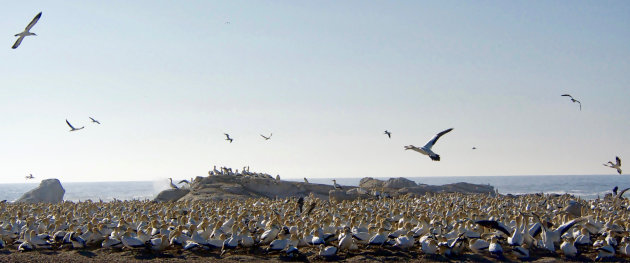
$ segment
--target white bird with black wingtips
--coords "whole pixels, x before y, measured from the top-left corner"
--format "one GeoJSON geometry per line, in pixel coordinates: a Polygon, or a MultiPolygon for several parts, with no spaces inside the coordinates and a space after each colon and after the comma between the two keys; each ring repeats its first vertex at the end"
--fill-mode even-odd
{"type": "Polygon", "coordinates": [[[81,128],[76,128],[72,125],[71,125],[67,119],[66,120],[67,125],[71,128],[70,132],[80,130],[84,128],[84,126],[80,127],[81,128]]]}
{"type": "Polygon", "coordinates": [[[413,150],[422,154],[427,155],[434,161],[440,161],[440,155],[439,155],[432,151],[432,148],[440,137],[449,132],[453,130],[453,128],[449,128],[449,129],[443,131],[434,136],[427,144],[421,147],[420,148],[413,145],[411,145],[405,146],[405,150],[413,150]]]}
{"type": "Polygon", "coordinates": [[[18,38],[12,47],[12,49],[16,49],[21,43],[26,36],[36,36],[36,34],[31,32],[30,31],[30,30],[38,21],[41,18],[42,12],[39,12],[26,27],[24,31],[15,35],[18,38]]]}
{"type": "Polygon", "coordinates": [[[616,163],[611,162],[613,161],[608,161],[608,163],[604,164],[603,165],[617,170],[618,174],[622,174],[621,163],[620,157],[616,156],[616,163]]]}

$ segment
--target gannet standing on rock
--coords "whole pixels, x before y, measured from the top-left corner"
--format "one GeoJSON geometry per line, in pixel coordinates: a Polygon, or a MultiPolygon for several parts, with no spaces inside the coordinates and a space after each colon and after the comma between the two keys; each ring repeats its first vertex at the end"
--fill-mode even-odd
{"type": "Polygon", "coordinates": [[[335,189],[340,189],[341,191],[342,187],[338,184],[337,183],[335,179],[331,180],[333,181],[333,185],[335,189]]]}
{"type": "Polygon", "coordinates": [[[12,47],[12,49],[16,49],[21,43],[26,36],[36,36],[36,34],[34,33],[29,32],[30,30],[38,21],[41,18],[42,12],[39,12],[26,27],[24,31],[15,35],[18,38],[12,47]]]}
{"type": "Polygon", "coordinates": [[[622,174],[621,163],[620,157],[616,156],[616,163],[614,163],[610,161],[608,161],[608,163],[602,165],[612,168],[613,168],[617,170],[618,174],[622,174]]]}
{"type": "Polygon", "coordinates": [[[425,155],[427,155],[434,161],[440,161],[440,156],[434,152],[433,153],[432,148],[439,138],[445,134],[453,130],[453,128],[449,128],[449,129],[443,131],[434,136],[427,144],[422,147],[419,148],[413,145],[411,145],[405,146],[405,150],[413,150],[425,155]]]}
{"type": "Polygon", "coordinates": [[[170,187],[173,189],[178,189],[178,187],[173,183],[172,178],[169,178],[170,183],[170,187]]]}

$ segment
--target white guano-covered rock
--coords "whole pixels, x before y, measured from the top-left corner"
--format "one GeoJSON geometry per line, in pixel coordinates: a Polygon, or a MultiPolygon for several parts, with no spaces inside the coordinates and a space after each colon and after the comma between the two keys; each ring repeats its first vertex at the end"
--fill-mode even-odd
{"type": "Polygon", "coordinates": [[[42,180],[39,186],[23,194],[20,198],[16,200],[16,203],[57,203],[62,202],[65,191],[58,179],[46,179],[42,180]]]}

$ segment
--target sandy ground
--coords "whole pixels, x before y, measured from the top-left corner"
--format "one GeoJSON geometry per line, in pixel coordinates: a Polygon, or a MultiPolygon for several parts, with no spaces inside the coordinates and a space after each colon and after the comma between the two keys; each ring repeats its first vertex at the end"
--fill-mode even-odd
{"type": "MultiPolygon", "coordinates": [[[[146,250],[129,250],[125,249],[113,250],[103,248],[76,250],[69,249],[45,250],[26,252],[19,252],[13,247],[0,250],[0,262],[52,262],[56,263],[65,262],[360,262],[522,262],[509,253],[502,259],[486,254],[477,254],[469,253],[456,257],[431,256],[422,254],[418,248],[407,251],[393,250],[384,248],[372,250],[365,249],[354,253],[342,253],[333,258],[328,259],[317,256],[317,248],[301,248],[301,255],[293,258],[285,256],[281,253],[266,253],[262,248],[250,249],[238,249],[221,256],[219,250],[208,250],[187,251],[172,249],[160,253],[156,253],[146,250]]],[[[567,258],[547,252],[537,250],[527,262],[592,262],[597,254],[593,251],[589,251],[575,258],[567,258]]],[[[615,257],[605,262],[630,262],[630,258],[615,257]]]]}

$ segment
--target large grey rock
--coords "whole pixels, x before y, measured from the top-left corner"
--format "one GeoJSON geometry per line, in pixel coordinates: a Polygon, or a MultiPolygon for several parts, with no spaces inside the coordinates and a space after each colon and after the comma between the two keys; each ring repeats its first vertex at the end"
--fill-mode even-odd
{"type": "Polygon", "coordinates": [[[418,185],[413,181],[402,177],[398,177],[400,178],[391,178],[383,185],[388,188],[393,188],[397,189],[401,188],[414,187],[418,185]]]}
{"type": "Polygon", "coordinates": [[[190,189],[184,189],[180,188],[178,189],[168,189],[161,192],[155,197],[154,201],[162,202],[175,201],[179,200],[190,192],[190,189]]]}
{"type": "Polygon", "coordinates": [[[23,194],[16,202],[23,203],[57,203],[62,202],[65,191],[58,179],[46,179],[42,180],[39,186],[23,194]]]}
{"type": "Polygon", "coordinates": [[[568,205],[562,209],[565,212],[575,217],[581,217],[582,215],[582,206],[580,203],[573,201],[575,200],[570,200],[568,205]]]}
{"type": "Polygon", "coordinates": [[[376,179],[369,177],[365,177],[360,180],[359,187],[366,188],[366,189],[379,188],[384,187],[384,182],[381,180],[376,179]]]}

